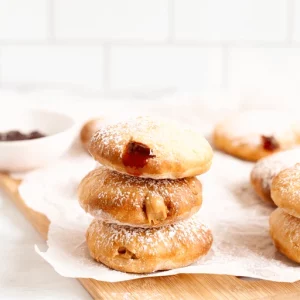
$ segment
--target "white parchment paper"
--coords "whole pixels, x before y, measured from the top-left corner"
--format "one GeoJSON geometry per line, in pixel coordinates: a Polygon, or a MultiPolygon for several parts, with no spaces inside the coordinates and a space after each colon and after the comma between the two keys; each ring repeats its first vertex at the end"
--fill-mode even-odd
{"type": "Polygon", "coordinates": [[[60,275],[68,277],[93,278],[97,280],[113,282],[151,276],[163,276],[181,273],[202,273],[225,274],[258,278],[275,281],[292,282],[300,280],[300,267],[283,256],[274,247],[268,233],[268,218],[274,208],[258,199],[251,187],[249,181],[249,175],[253,164],[244,162],[224,154],[216,152],[211,170],[206,174],[199,177],[203,185],[203,205],[199,213],[199,218],[212,229],[214,237],[213,247],[207,256],[190,266],[178,269],[145,275],[137,275],[124,273],[112,270],[92,260],[89,255],[85,240],[85,232],[92,218],[81,209],[77,200],[76,189],[81,179],[91,170],[95,167],[95,163],[82,149],[78,143],[62,159],[52,166],[32,172],[26,175],[20,187],[20,192],[27,205],[37,211],[44,213],[51,222],[48,237],[48,251],[42,252],[36,246],[36,250],[60,275]]]}

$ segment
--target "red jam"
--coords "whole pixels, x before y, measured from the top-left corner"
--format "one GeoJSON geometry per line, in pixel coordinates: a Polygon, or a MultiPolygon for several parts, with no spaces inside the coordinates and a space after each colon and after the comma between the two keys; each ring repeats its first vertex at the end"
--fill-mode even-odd
{"type": "Polygon", "coordinates": [[[122,157],[122,161],[124,166],[127,167],[127,170],[130,174],[138,176],[141,175],[141,170],[147,163],[148,159],[155,157],[152,153],[151,149],[147,146],[141,143],[132,141],[128,143],[126,147],[122,157]]]}
{"type": "Polygon", "coordinates": [[[273,136],[261,136],[263,148],[268,151],[273,151],[278,149],[279,148],[279,144],[273,136]]]}

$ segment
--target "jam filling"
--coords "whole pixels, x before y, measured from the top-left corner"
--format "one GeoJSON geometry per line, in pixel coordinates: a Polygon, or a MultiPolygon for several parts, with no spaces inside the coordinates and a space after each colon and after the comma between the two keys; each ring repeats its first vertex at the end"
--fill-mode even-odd
{"type": "Polygon", "coordinates": [[[143,168],[147,163],[148,159],[153,158],[156,156],[152,154],[152,151],[148,146],[138,142],[133,142],[133,141],[128,143],[123,154],[122,159],[123,165],[129,169],[128,171],[133,174],[136,175],[140,175],[140,173],[136,170],[143,168]],[[135,170],[130,170],[132,168],[135,170]]]}
{"type": "Polygon", "coordinates": [[[272,136],[261,136],[263,148],[268,151],[272,151],[276,150],[280,147],[279,144],[276,139],[272,136]]]}

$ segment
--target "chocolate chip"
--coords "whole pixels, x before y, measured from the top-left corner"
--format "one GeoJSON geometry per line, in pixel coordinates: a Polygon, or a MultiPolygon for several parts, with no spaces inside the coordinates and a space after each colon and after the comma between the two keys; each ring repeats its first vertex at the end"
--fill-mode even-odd
{"type": "Polygon", "coordinates": [[[35,139],[44,137],[46,136],[37,131],[34,131],[32,132],[28,135],[29,140],[30,139],[35,139]]]}
{"type": "Polygon", "coordinates": [[[0,141],[18,141],[34,139],[45,137],[45,135],[37,131],[32,131],[31,133],[27,134],[25,134],[19,131],[15,130],[4,133],[0,133],[0,141]]]}
{"type": "Polygon", "coordinates": [[[6,133],[6,140],[9,141],[13,141],[26,140],[27,138],[28,137],[24,134],[18,131],[10,131],[6,133]]]}

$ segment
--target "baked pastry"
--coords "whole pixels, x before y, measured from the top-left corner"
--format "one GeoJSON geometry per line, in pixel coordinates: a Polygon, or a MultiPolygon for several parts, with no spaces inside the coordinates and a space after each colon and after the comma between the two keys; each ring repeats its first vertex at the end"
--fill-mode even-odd
{"type": "Polygon", "coordinates": [[[127,225],[145,227],[161,226],[180,221],[188,218],[194,214],[200,209],[202,202],[202,186],[198,179],[194,177],[174,180],[166,179],[159,180],[135,177],[115,172],[101,166],[90,172],[81,182],[78,189],[79,201],[82,208],[93,216],[103,221],[111,223],[117,223],[121,225],[127,225]]]}
{"type": "Polygon", "coordinates": [[[299,129],[291,116],[287,114],[276,112],[252,111],[238,114],[224,120],[216,125],[213,135],[213,140],[216,147],[221,150],[229,154],[245,160],[254,161],[274,153],[280,151],[292,148],[300,142],[299,129]]]}
{"type": "Polygon", "coordinates": [[[146,273],[177,268],[185,266],[194,262],[209,251],[213,240],[211,232],[195,218],[194,218],[174,224],[157,228],[137,228],[105,223],[101,221],[94,219],[88,229],[86,234],[87,244],[91,255],[96,261],[100,262],[113,269],[125,272],[136,273],[146,273]]]}
{"type": "Polygon", "coordinates": [[[80,132],[80,139],[84,149],[88,151],[88,146],[92,137],[99,129],[105,125],[104,120],[104,118],[96,118],[98,119],[93,119],[86,122],[83,126],[80,132]]]}
{"type": "Polygon", "coordinates": [[[290,259],[300,264],[300,234],[299,236],[300,230],[300,219],[292,216],[283,211],[281,208],[278,208],[271,214],[269,224],[270,222],[270,234],[277,249],[286,256],[290,259]]]}
{"type": "Polygon", "coordinates": [[[282,171],[273,179],[271,187],[271,196],[276,205],[284,210],[285,212],[298,218],[300,218],[300,193],[299,195],[300,187],[300,164],[296,164],[295,166],[282,171]]]}
{"type": "Polygon", "coordinates": [[[102,128],[93,136],[89,148],[91,155],[100,163],[119,172],[137,176],[158,179],[168,178],[173,179],[196,176],[205,172],[209,169],[212,161],[213,152],[209,144],[203,136],[189,129],[168,121],[158,120],[154,120],[148,117],[139,117],[128,121],[122,122],[102,128]]]}
{"type": "Polygon", "coordinates": [[[255,164],[250,175],[251,183],[254,189],[259,196],[265,201],[273,203],[271,196],[271,191],[270,193],[272,179],[280,172],[283,170],[293,166],[300,161],[300,147],[295,149],[289,150],[277,153],[261,159],[255,164]]]}

